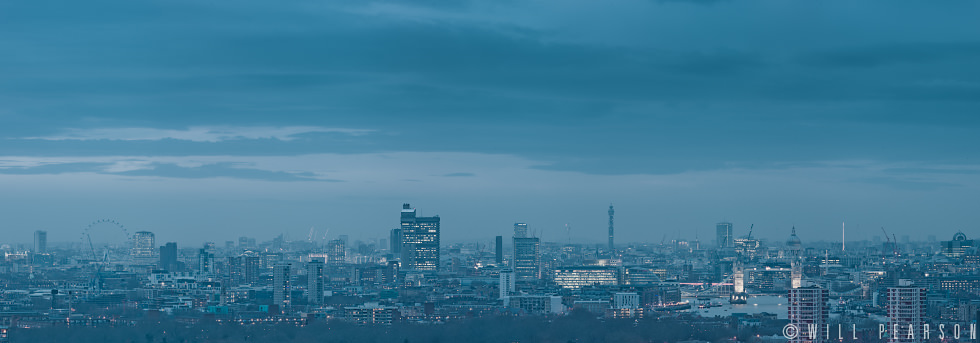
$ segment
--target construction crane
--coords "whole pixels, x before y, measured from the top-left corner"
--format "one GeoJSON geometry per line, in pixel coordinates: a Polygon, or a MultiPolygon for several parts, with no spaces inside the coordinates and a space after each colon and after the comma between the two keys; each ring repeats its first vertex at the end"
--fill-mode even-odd
{"type": "Polygon", "coordinates": [[[754,227],[754,223],[750,225],[750,230],[747,236],[748,239],[752,239],[752,232],[754,227]]]}
{"type": "Polygon", "coordinates": [[[883,226],[881,229],[884,234],[886,241],[886,243],[889,243],[892,247],[894,256],[895,255],[899,255],[898,248],[897,246],[898,244],[893,233],[892,238],[889,238],[889,236],[883,226]]]}

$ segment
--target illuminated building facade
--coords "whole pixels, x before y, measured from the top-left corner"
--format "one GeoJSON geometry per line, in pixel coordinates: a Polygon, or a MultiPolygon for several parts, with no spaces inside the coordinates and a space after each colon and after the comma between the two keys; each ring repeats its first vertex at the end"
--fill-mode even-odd
{"type": "Polygon", "coordinates": [[[829,294],[829,290],[815,286],[809,287],[793,288],[788,291],[788,318],[791,324],[794,324],[798,329],[798,335],[787,342],[791,343],[820,343],[826,341],[825,326],[828,322],[829,312],[828,306],[829,294]]]}
{"type": "Polygon", "coordinates": [[[133,247],[131,251],[131,256],[138,258],[154,258],[156,248],[155,241],[155,236],[152,232],[144,231],[138,231],[133,237],[133,247]]]}
{"type": "Polygon", "coordinates": [[[515,233],[513,238],[514,248],[514,270],[518,280],[533,280],[540,279],[540,242],[538,237],[527,237],[527,224],[523,223],[516,223],[514,226],[515,233]]]}
{"type": "Polygon", "coordinates": [[[289,263],[281,262],[274,265],[273,272],[273,298],[274,304],[279,305],[281,310],[287,309],[291,303],[291,293],[292,289],[291,284],[291,266],[289,263]]]}
{"type": "Polygon", "coordinates": [[[620,276],[619,268],[614,267],[592,266],[577,266],[575,267],[560,267],[554,270],[554,282],[559,286],[563,288],[576,289],[587,286],[593,286],[598,285],[602,286],[609,285],[618,285],[620,276]]]}
{"type": "Polygon", "coordinates": [[[401,256],[402,268],[413,271],[434,272],[438,271],[440,260],[440,220],[439,216],[427,217],[418,217],[415,209],[406,203],[401,212],[401,237],[402,241],[401,256]]]}
{"type": "Polygon", "coordinates": [[[307,297],[310,304],[315,305],[319,305],[323,304],[324,296],[324,263],[322,259],[314,258],[307,265],[307,278],[308,282],[307,287],[307,297]]]}
{"type": "Polygon", "coordinates": [[[891,287],[887,288],[887,327],[890,334],[889,343],[913,343],[921,341],[924,321],[924,317],[926,314],[926,298],[927,288],[912,286],[910,280],[899,280],[899,287],[891,287]],[[908,334],[911,329],[913,334],[911,339],[908,334]],[[896,328],[898,333],[895,336],[896,328]]]}
{"type": "Polygon", "coordinates": [[[952,258],[957,258],[962,257],[973,250],[975,246],[974,241],[967,239],[966,235],[961,232],[957,232],[950,241],[942,241],[942,253],[946,256],[952,258]]]}

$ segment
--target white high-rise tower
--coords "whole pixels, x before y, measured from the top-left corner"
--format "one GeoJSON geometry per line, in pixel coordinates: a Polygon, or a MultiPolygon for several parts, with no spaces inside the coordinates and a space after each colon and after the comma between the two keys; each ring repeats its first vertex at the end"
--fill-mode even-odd
{"type": "Polygon", "coordinates": [[[802,268],[799,260],[792,262],[791,267],[791,288],[796,289],[802,287],[802,268]]]}
{"type": "Polygon", "coordinates": [[[513,270],[508,269],[506,270],[502,270],[499,275],[499,288],[500,298],[503,299],[507,297],[516,292],[516,276],[513,270]]]}

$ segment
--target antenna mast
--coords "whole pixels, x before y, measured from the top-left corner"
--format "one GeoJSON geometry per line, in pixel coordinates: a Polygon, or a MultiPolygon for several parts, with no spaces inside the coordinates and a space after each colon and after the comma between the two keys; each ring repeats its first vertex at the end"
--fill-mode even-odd
{"type": "Polygon", "coordinates": [[[567,222],[565,225],[565,226],[567,238],[567,244],[570,245],[571,243],[570,226],[567,222]]]}
{"type": "Polygon", "coordinates": [[[614,250],[614,211],[613,206],[614,205],[610,204],[608,212],[609,217],[608,238],[608,248],[611,254],[614,250]]]}

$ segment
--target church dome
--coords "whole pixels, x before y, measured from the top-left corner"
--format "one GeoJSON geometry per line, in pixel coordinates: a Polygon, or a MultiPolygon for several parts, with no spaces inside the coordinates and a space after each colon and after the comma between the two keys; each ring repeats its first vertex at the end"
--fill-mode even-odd
{"type": "Polygon", "coordinates": [[[792,248],[799,249],[801,246],[801,241],[797,235],[796,233],[795,226],[792,229],[792,231],[791,236],[787,239],[786,243],[787,247],[792,248]]]}

